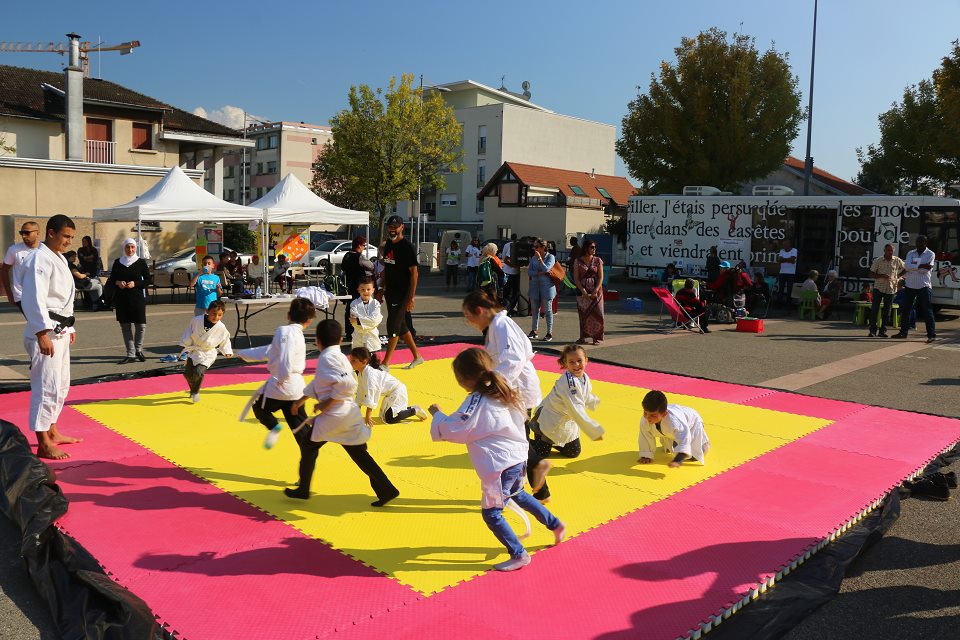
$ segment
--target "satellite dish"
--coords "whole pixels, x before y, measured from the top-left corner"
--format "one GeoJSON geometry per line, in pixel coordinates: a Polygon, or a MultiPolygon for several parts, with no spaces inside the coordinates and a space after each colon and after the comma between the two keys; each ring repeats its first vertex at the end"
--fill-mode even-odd
{"type": "Polygon", "coordinates": [[[530,89],[530,82],[525,80],[526,81],[523,81],[521,86],[524,91],[526,91],[530,89]]]}

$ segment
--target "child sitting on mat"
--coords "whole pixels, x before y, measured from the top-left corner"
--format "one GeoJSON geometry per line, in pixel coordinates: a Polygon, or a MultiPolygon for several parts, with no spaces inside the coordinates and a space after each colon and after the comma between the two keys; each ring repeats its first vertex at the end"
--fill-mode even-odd
{"type": "Polygon", "coordinates": [[[193,317],[181,338],[180,343],[187,357],[183,374],[188,383],[191,400],[195,403],[200,401],[199,391],[202,384],[205,372],[216,360],[218,349],[224,356],[233,357],[229,331],[221,321],[226,306],[222,300],[213,300],[209,304],[205,315],[193,317]]]}
{"type": "Polygon", "coordinates": [[[248,361],[266,360],[270,378],[256,391],[239,418],[242,422],[251,406],[255,416],[269,430],[264,442],[264,448],[271,449],[279,438],[282,428],[274,413],[281,411],[290,429],[295,429],[307,418],[306,413],[295,408],[294,404],[302,398],[305,384],[303,375],[306,365],[306,345],[304,332],[316,316],[316,309],[313,303],[305,298],[296,298],[291,302],[287,317],[289,323],[276,329],[270,346],[236,351],[237,355],[248,361]]]}
{"type": "Polygon", "coordinates": [[[705,465],[705,455],[709,452],[710,444],[705,432],[702,417],[693,409],[682,405],[668,404],[666,396],[660,391],[654,390],[647,393],[642,402],[643,414],[640,425],[639,436],[640,464],[648,464],[652,462],[657,446],[657,439],[661,441],[665,452],[675,454],[668,466],[674,468],[679,467],[688,458],[705,465]]]}
{"type": "Polygon", "coordinates": [[[357,383],[349,361],[340,350],[343,330],[339,322],[331,318],[318,323],[316,339],[320,352],[314,379],[304,390],[304,397],[294,404],[294,411],[300,410],[310,397],[318,401],[315,410],[319,413],[296,434],[301,453],[298,488],[283,490],[289,498],[309,499],[312,476],[320,448],[328,442],[334,442],[341,445],[356,465],[366,474],[378,499],[370,505],[381,508],[400,494],[369,453],[366,443],[371,435],[370,427],[362,420],[358,405],[354,401],[357,383]]]}
{"type": "Polygon", "coordinates": [[[408,393],[405,385],[389,373],[380,369],[380,359],[364,347],[354,347],[348,357],[353,370],[357,375],[358,381],[356,401],[359,406],[366,409],[363,421],[369,426],[373,426],[371,414],[374,408],[380,403],[380,417],[386,424],[396,424],[411,417],[416,416],[422,421],[429,418],[429,414],[419,405],[408,405],[408,393]]]}
{"type": "Polygon", "coordinates": [[[595,410],[600,402],[599,398],[593,394],[591,382],[585,371],[588,359],[581,345],[571,344],[564,346],[557,363],[566,370],[556,382],[553,388],[536,410],[529,425],[534,435],[532,445],[542,458],[546,458],[554,447],[565,457],[576,458],[582,453],[579,433],[581,429],[593,440],[603,439],[604,430],[599,423],[587,414],[587,410],[595,410]]]}
{"type": "Polygon", "coordinates": [[[352,348],[364,347],[371,353],[375,353],[382,348],[378,328],[383,318],[380,304],[374,297],[374,279],[368,275],[360,278],[357,290],[359,297],[351,302],[349,312],[350,321],[354,327],[352,337],[352,348]]]}
{"type": "Polygon", "coordinates": [[[558,544],[565,537],[565,525],[523,489],[528,448],[524,425],[525,414],[517,391],[498,373],[494,371],[492,358],[481,348],[470,348],[463,351],[454,359],[453,368],[456,380],[469,395],[454,413],[446,416],[435,403],[428,408],[432,415],[431,436],[434,441],[458,442],[466,445],[472,463],[481,481],[482,499],[482,516],[488,527],[509,552],[511,559],[494,565],[497,571],[513,571],[530,564],[530,557],[509,524],[503,519],[502,510],[511,501],[532,515],[554,533],[554,543],[558,544]]]}

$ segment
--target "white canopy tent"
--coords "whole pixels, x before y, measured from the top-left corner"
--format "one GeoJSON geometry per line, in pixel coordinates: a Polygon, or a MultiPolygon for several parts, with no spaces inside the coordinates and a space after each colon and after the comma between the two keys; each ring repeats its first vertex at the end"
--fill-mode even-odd
{"type": "Polygon", "coordinates": [[[268,255],[266,244],[269,240],[269,224],[286,224],[290,225],[305,224],[346,224],[366,227],[366,233],[369,238],[369,212],[346,209],[332,204],[315,194],[293,174],[288,174],[264,196],[250,204],[250,207],[261,209],[264,232],[261,236],[264,240],[263,255],[268,255]]]}

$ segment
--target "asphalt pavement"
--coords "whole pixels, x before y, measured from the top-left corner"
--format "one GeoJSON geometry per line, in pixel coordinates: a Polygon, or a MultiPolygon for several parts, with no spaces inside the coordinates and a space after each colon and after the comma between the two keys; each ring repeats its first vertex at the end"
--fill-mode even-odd
{"type": "MultiPolygon", "coordinates": [[[[763,334],[736,333],[731,325],[715,325],[709,336],[680,331],[665,335],[656,331],[659,305],[640,282],[615,279],[612,286],[625,297],[641,297],[646,309],[641,313],[624,311],[623,300],[606,302],[606,339],[600,347],[587,347],[590,357],[632,366],[718,380],[792,390],[808,395],[959,417],[960,312],[954,310],[939,318],[937,343],[925,345],[922,327],[905,342],[867,337],[866,328],[852,325],[853,310],[848,305],[827,321],[798,321],[789,310],[776,311],[766,320],[763,334]]],[[[906,499],[902,516],[884,539],[855,564],[837,599],[810,616],[788,638],[792,640],[842,637],[854,633],[884,639],[955,637],[960,614],[960,507],[955,499],[945,503],[906,499]]],[[[117,365],[124,355],[119,327],[110,312],[79,312],[72,370],[74,381],[89,381],[123,372],[169,369],[159,358],[178,351],[177,340],[192,316],[192,299],[171,304],[165,292],[149,307],[145,346],[148,362],[117,365]]],[[[17,554],[17,535],[13,525],[0,517],[0,638],[16,640],[57,638],[48,613],[31,585],[17,554]]],[[[462,340],[479,341],[475,331],[464,322],[459,306],[463,291],[446,292],[439,274],[422,278],[414,318],[419,335],[441,341],[462,340]]],[[[29,370],[22,346],[23,321],[16,309],[4,304],[0,310],[0,392],[25,387],[29,370]]],[[[536,350],[552,350],[579,337],[574,297],[562,297],[554,329],[555,343],[535,343],[536,350]]],[[[249,319],[252,345],[268,343],[275,327],[286,321],[283,303],[249,319]]],[[[232,331],[238,325],[235,310],[229,306],[224,320],[232,331]]],[[[529,329],[529,319],[518,319],[523,329],[529,329]]],[[[247,341],[241,337],[236,346],[245,348],[247,341]]]]}

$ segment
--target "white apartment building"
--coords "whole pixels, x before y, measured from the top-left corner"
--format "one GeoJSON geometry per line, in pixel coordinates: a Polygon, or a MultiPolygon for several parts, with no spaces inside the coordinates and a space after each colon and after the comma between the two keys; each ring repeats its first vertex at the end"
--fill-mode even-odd
{"type": "MultiPolygon", "coordinates": [[[[504,162],[515,162],[588,173],[612,175],[615,169],[615,126],[556,113],[530,101],[529,96],[493,88],[471,80],[438,85],[445,101],[453,107],[457,119],[463,127],[463,174],[445,174],[446,186],[440,193],[423,193],[421,209],[437,229],[459,222],[466,227],[479,229],[484,219],[484,201],[477,198],[479,191],[504,162]]],[[[411,202],[398,204],[398,214],[409,218],[413,208],[411,202]]]]}
{"type": "Polygon", "coordinates": [[[313,177],[312,166],[328,141],[333,140],[330,126],[281,121],[250,125],[246,131],[246,138],[254,143],[253,148],[228,152],[224,156],[224,199],[231,202],[247,204],[263,196],[288,174],[292,173],[305,184],[309,186],[313,177]]]}

